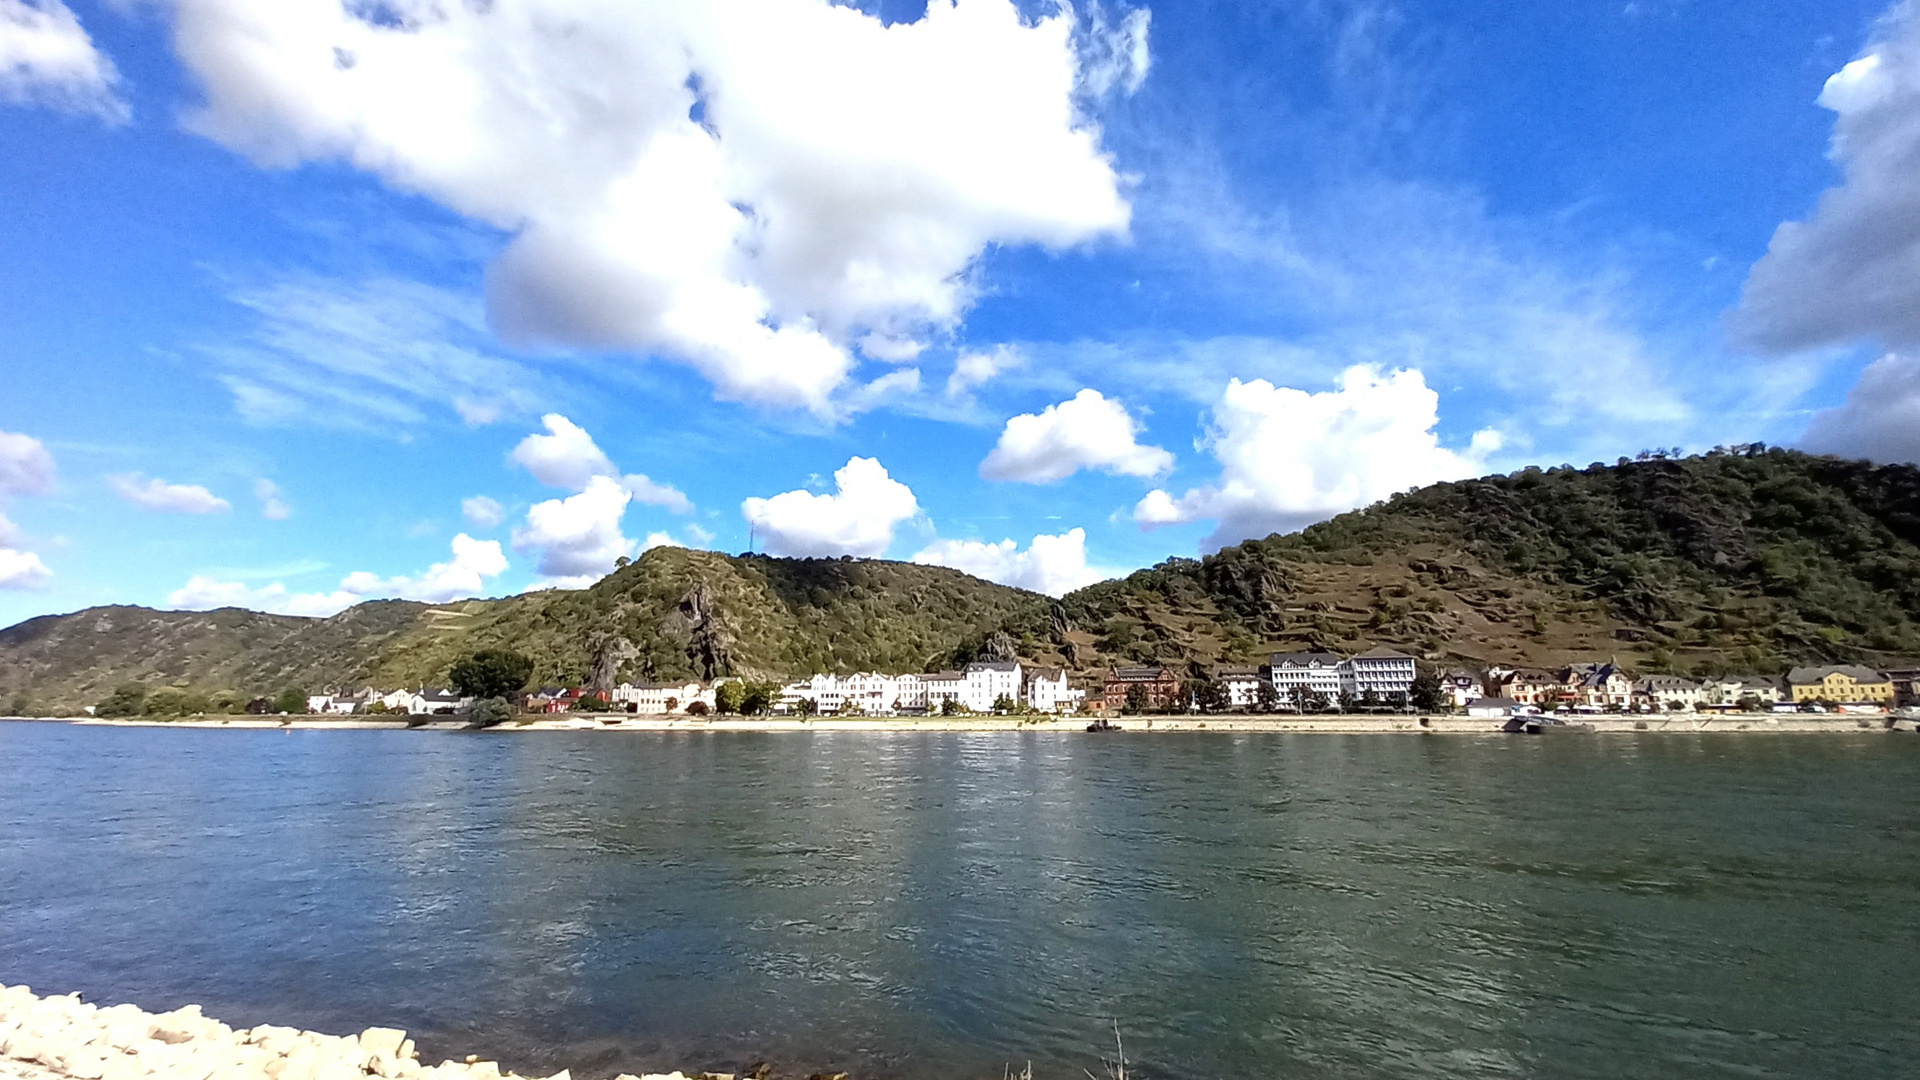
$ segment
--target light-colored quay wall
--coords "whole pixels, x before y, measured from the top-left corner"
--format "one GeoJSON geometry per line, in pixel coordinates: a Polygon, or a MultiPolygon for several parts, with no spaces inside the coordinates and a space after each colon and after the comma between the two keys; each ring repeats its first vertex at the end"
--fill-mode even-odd
{"type": "MultiPolygon", "coordinates": [[[[400,1030],[372,1027],[356,1036],[335,1036],[271,1025],[237,1030],[204,1015],[195,1004],[168,1013],[150,1014],[128,1003],[105,1008],[81,1001],[78,994],[38,997],[26,986],[0,987],[0,1080],[299,1080],[362,1080],[371,1076],[393,1080],[496,1080],[516,1076],[490,1061],[447,1061],[429,1067],[418,1060],[413,1042],[400,1030]]],[[[678,1072],[644,1080],[688,1080],[678,1072]]],[[[548,1080],[571,1080],[564,1070],[548,1080]]]]}

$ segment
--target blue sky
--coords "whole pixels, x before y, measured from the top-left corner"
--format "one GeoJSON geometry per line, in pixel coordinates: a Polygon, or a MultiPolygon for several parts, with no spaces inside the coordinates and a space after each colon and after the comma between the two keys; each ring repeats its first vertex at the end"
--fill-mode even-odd
{"type": "Polygon", "coordinates": [[[1424,482],[1513,468],[1757,440],[1897,461],[1920,455],[1920,132],[1920,33],[1906,7],[1838,0],[1501,3],[1359,0],[1013,9],[1003,0],[837,9],[809,0],[652,4],[519,0],[437,22],[424,3],[0,1],[0,584],[0,623],[106,603],[327,612],[369,596],[457,597],[581,583],[650,543],[923,559],[1050,591],[1312,521],[1424,482]]]}

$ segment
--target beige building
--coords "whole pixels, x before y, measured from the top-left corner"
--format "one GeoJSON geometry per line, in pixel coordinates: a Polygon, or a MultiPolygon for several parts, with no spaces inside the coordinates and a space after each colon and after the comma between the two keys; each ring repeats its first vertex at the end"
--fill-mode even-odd
{"type": "Polygon", "coordinates": [[[1846,665],[1831,665],[1820,667],[1793,668],[1787,679],[1793,703],[1824,701],[1842,704],[1892,704],[1895,695],[1893,681],[1884,674],[1865,667],[1846,665]]]}

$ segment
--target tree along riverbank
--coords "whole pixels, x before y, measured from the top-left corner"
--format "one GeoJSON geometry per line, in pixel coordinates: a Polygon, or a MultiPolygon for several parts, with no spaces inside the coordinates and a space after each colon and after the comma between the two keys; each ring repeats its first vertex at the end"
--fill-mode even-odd
{"type": "MultiPolygon", "coordinates": [[[[503,733],[553,731],[655,732],[719,731],[742,732],[1085,732],[1087,717],[1005,716],[907,717],[685,717],[584,714],[512,721],[485,730],[503,733]]],[[[1455,715],[1393,716],[1330,714],[1306,716],[1217,715],[1120,717],[1109,720],[1115,731],[1134,733],[1211,733],[1437,734],[1484,735],[1501,733],[1504,718],[1463,717],[1455,715]]],[[[1916,732],[1920,718],[1906,715],[1669,713],[1640,716],[1598,714],[1573,717],[1574,722],[1590,724],[1596,733],[1811,733],[1916,732]]],[[[401,729],[443,732],[469,730],[459,718],[441,718],[427,724],[359,719],[217,717],[175,720],[81,718],[0,718],[104,726],[322,730],[401,729]]]]}
{"type": "MultiPolygon", "coordinates": [[[[154,1015],[128,1003],[104,1008],[80,1000],[79,994],[39,997],[26,986],[0,987],[0,1080],[361,1080],[372,1076],[386,1080],[500,1080],[518,1075],[475,1057],[428,1066],[419,1060],[415,1046],[402,1030],[374,1027],[353,1036],[336,1036],[271,1025],[238,1030],[202,1014],[197,1004],[154,1015]]],[[[648,1076],[643,1080],[689,1080],[679,1072],[648,1076]]],[[[547,1080],[571,1080],[565,1069],[547,1080]]],[[[709,1075],[694,1080],[723,1080],[709,1075]]]]}

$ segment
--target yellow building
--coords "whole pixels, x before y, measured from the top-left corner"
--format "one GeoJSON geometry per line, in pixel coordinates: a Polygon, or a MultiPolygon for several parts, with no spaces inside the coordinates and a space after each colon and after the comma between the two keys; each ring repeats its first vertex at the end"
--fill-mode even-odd
{"type": "Polygon", "coordinates": [[[1822,667],[1792,669],[1787,679],[1794,703],[1825,701],[1843,704],[1891,704],[1894,698],[1893,681],[1883,673],[1859,666],[1834,665],[1822,667]]]}

